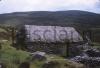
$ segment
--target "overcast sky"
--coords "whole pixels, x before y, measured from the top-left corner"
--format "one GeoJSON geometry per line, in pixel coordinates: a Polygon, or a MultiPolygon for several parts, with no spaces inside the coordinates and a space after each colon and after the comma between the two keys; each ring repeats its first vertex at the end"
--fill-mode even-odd
{"type": "Polygon", "coordinates": [[[15,12],[30,11],[60,11],[64,10],[62,11],[69,10],[81,10],[93,12],[98,13],[100,13],[100,6],[99,8],[100,4],[100,0],[1,0],[0,3],[0,13],[6,13],[15,12]]]}

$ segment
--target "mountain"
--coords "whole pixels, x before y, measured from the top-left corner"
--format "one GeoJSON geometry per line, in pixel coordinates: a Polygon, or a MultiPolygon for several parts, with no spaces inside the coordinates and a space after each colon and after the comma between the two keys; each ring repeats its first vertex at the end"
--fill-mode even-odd
{"type": "Polygon", "coordinates": [[[41,11],[25,12],[16,12],[12,13],[0,14],[0,24],[6,24],[15,25],[20,26],[18,25],[28,24],[33,25],[31,24],[38,25],[54,25],[67,26],[71,26],[84,27],[88,27],[86,28],[91,27],[100,27],[100,14],[93,13],[84,11],[72,10],[68,10],[70,11],[59,11],[55,12],[41,11]]]}

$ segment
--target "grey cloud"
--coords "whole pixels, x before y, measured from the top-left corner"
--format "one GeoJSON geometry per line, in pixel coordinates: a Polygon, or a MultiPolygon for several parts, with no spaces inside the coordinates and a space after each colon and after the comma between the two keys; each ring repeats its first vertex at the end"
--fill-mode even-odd
{"type": "Polygon", "coordinates": [[[13,12],[28,11],[54,11],[69,10],[83,10],[88,11],[95,12],[99,13],[100,9],[100,4],[99,0],[2,0],[0,3],[0,11],[1,9],[0,13],[6,13],[13,12]]]}

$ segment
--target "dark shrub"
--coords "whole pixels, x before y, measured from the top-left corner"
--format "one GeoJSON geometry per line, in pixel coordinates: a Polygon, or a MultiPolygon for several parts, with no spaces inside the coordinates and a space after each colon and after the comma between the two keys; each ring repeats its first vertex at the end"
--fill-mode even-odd
{"type": "Polygon", "coordinates": [[[24,62],[20,64],[19,68],[30,68],[30,63],[28,62],[24,62]]]}

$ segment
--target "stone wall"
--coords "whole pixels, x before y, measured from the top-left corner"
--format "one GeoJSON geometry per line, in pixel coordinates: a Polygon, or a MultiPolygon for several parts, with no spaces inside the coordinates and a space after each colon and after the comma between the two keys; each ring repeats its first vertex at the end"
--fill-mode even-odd
{"type": "Polygon", "coordinates": [[[56,54],[64,56],[66,56],[67,52],[66,46],[68,45],[65,43],[51,43],[37,42],[30,42],[32,43],[27,43],[27,47],[28,51],[33,52],[40,51],[45,52],[51,54],[56,54]]]}

